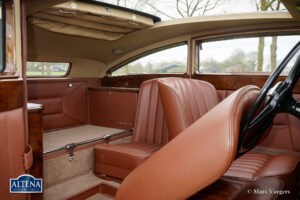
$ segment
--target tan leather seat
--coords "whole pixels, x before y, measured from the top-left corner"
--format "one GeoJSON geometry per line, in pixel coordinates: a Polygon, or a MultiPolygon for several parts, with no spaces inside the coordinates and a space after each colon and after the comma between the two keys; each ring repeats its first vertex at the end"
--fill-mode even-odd
{"type": "MultiPolygon", "coordinates": [[[[198,80],[179,78],[163,78],[158,81],[163,106],[165,113],[170,135],[174,138],[180,133],[219,103],[219,101],[216,90],[210,83],[198,80]]],[[[295,169],[299,161],[299,157],[297,156],[287,154],[278,156],[271,156],[266,154],[256,153],[247,153],[234,162],[229,171],[223,175],[226,176],[243,180],[251,181],[264,176],[274,176],[292,173],[295,169]],[[286,164],[279,164],[283,161],[286,164]]]]}
{"type": "Polygon", "coordinates": [[[189,198],[191,200],[276,200],[290,200],[295,199],[291,195],[287,193],[283,193],[284,183],[282,180],[276,177],[270,177],[266,178],[263,178],[255,181],[249,182],[223,178],[220,179],[213,184],[189,198]],[[282,191],[282,195],[277,193],[274,191],[282,191]]]}
{"type": "MultiPolygon", "coordinates": [[[[159,80],[159,87],[163,105],[170,134],[173,138],[175,137],[219,103],[216,90],[210,83],[198,80],[178,78],[164,78],[159,80]]],[[[233,162],[229,169],[224,175],[224,177],[244,181],[253,181],[264,177],[287,176],[295,176],[296,171],[299,160],[298,156],[287,154],[275,155],[275,156],[259,153],[252,153],[248,152],[233,162]]]]}
{"type": "Polygon", "coordinates": [[[216,106],[177,136],[174,138],[153,155],[131,172],[122,183],[116,195],[117,200],[127,199],[134,200],[150,200],[185,199],[190,197],[194,194],[210,185],[219,179],[230,166],[235,157],[237,148],[240,126],[240,122],[247,113],[247,111],[253,103],[259,92],[259,88],[252,86],[247,86],[237,91],[216,106]]]}
{"type": "Polygon", "coordinates": [[[168,131],[159,94],[157,80],[145,81],[141,86],[139,94],[135,124],[132,142],[127,144],[110,145],[104,144],[97,145],[94,149],[94,172],[104,174],[118,178],[123,179],[134,169],[162,146],[168,142],[168,131]]]}
{"type": "MultiPolygon", "coordinates": [[[[258,199],[294,199],[296,192],[291,190],[292,194],[282,195],[274,193],[262,194],[250,194],[255,189],[273,191],[293,188],[288,184],[296,185],[295,182],[285,180],[284,176],[274,177],[274,172],[281,176],[278,170],[285,165],[285,161],[290,162],[297,163],[295,157],[290,158],[283,156],[279,159],[272,159],[275,157],[262,156],[262,159],[269,163],[270,159],[272,164],[267,164],[261,163],[267,170],[254,170],[258,175],[246,177],[249,181],[236,180],[228,177],[220,178],[230,166],[235,158],[241,121],[248,113],[249,108],[253,105],[255,99],[259,91],[257,87],[251,86],[247,86],[235,92],[213,108],[194,123],[173,139],[148,159],[132,172],[128,176],[122,183],[116,195],[116,199],[129,199],[133,200],[138,199],[154,199],[158,200],[163,199],[185,199],[190,197],[193,199],[258,199]]],[[[184,105],[178,101],[174,105],[182,106],[180,109],[185,110],[184,105]]],[[[172,95],[177,98],[183,98],[173,90],[172,95]]],[[[245,163],[251,160],[252,155],[248,156],[245,163]]],[[[295,165],[291,165],[290,171],[294,171],[295,165]]],[[[181,112],[174,112],[173,115],[177,115],[181,112]]],[[[293,176],[286,176],[287,180],[293,176]]],[[[282,170],[284,174],[288,171],[282,170]]],[[[173,102],[168,102],[170,106],[173,102]]],[[[179,124],[172,124],[176,126],[179,124]]]]}

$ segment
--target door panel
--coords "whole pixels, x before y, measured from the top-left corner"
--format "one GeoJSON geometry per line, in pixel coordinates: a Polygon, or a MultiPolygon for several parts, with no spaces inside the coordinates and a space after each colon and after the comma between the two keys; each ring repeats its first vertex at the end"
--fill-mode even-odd
{"type": "Polygon", "coordinates": [[[25,173],[23,162],[23,158],[25,151],[24,114],[23,116],[23,102],[22,81],[8,80],[1,80],[0,83],[0,142],[1,149],[0,154],[0,174],[1,178],[0,183],[0,194],[2,199],[25,199],[25,194],[13,194],[9,193],[9,178],[16,178],[20,175],[25,173]]]}
{"type": "MultiPolygon", "coordinates": [[[[300,152],[300,137],[299,133],[300,127],[300,120],[297,118],[289,114],[283,113],[281,113],[276,116],[274,120],[272,129],[268,136],[258,145],[268,147],[274,148],[278,148],[285,149],[293,151],[300,152]]],[[[299,102],[300,99],[300,95],[294,95],[299,102]]]]}
{"type": "MultiPolygon", "coordinates": [[[[8,200],[15,199],[22,200],[26,199],[26,194],[9,193],[9,178],[16,178],[21,175],[26,173],[24,162],[25,148],[26,140],[24,107],[23,86],[23,80],[17,76],[16,57],[16,40],[15,23],[18,19],[15,18],[15,8],[14,1],[10,0],[5,1],[6,13],[6,52],[6,67],[4,72],[0,74],[0,144],[1,148],[0,155],[0,198],[8,200]]],[[[1,16],[2,21],[5,19],[1,16]]]]}

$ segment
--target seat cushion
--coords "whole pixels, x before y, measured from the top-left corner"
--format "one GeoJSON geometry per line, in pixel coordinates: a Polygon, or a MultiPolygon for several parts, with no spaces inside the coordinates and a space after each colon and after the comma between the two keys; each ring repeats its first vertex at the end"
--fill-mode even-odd
{"type": "Polygon", "coordinates": [[[274,177],[270,177],[264,178],[254,181],[250,182],[222,178],[217,181],[203,190],[197,193],[188,199],[193,200],[250,200],[271,200],[288,199],[292,199],[295,197],[295,193],[291,195],[288,191],[284,189],[284,182],[280,178],[274,177]],[[282,194],[278,192],[275,191],[283,191],[282,194]]]}
{"type": "Polygon", "coordinates": [[[273,156],[271,155],[260,153],[255,153],[249,152],[234,161],[224,175],[224,177],[228,177],[240,180],[247,181],[253,181],[264,177],[279,176],[284,176],[295,172],[297,166],[299,162],[299,156],[288,154],[282,154],[273,156]]]}
{"type": "Polygon", "coordinates": [[[160,145],[140,143],[126,143],[122,144],[114,145],[104,144],[100,144],[94,147],[94,171],[98,173],[104,174],[118,178],[123,179],[134,169],[149,157],[162,146],[160,145]]]}

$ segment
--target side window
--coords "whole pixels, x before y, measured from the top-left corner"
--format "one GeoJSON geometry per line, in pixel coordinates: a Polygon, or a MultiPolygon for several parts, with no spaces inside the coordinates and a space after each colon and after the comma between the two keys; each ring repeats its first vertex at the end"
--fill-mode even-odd
{"type": "Polygon", "coordinates": [[[5,18],[5,6],[4,1],[0,1],[0,7],[1,5],[0,12],[0,73],[4,72],[6,64],[5,57],[6,59],[6,44],[5,40],[6,38],[5,23],[6,25],[5,18]]]}
{"type": "Polygon", "coordinates": [[[48,76],[57,77],[62,76],[66,76],[68,72],[70,67],[70,63],[54,62],[27,62],[26,67],[26,76],[34,77],[35,76],[39,76],[39,77],[43,76],[47,77],[48,76]]]}
{"type": "MultiPolygon", "coordinates": [[[[199,73],[204,73],[212,74],[210,73],[225,74],[248,73],[255,73],[259,74],[272,72],[280,63],[288,53],[300,40],[300,36],[297,35],[293,36],[276,36],[264,37],[242,38],[213,41],[201,42],[199,49],[199,68],[198,66],[199,73]]],[[[288,70],[282,74],[287,75],[288,70]]]]}
{"type": "Polygon", "coordinates": [[[185,73],[187,70],[187,45],[186,44],[174,47],[173,47],[155,52],[134,60],[124,65],[111,73],[112,76],[137,75],[135,74],[157,74],[180,73],[185,73]]]}

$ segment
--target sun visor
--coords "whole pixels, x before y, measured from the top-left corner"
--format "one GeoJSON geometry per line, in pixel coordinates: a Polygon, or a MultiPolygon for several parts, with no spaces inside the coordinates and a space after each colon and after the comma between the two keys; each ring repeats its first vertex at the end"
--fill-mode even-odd
{"type": "Polygon", "coordinates": [[[82,1],[72,1],[70,2],[66,2],[38,12],[31,15],[29,18],[30,23],[47,30],[58,33],[104,40],[114,41],[122,37],[126,34],[138,30],[153,27],[156,17],[136,11],[103,3],[93,3],[82,1]]]}

